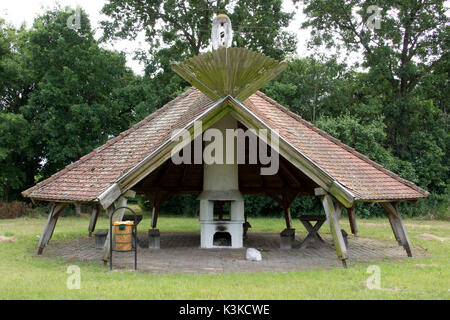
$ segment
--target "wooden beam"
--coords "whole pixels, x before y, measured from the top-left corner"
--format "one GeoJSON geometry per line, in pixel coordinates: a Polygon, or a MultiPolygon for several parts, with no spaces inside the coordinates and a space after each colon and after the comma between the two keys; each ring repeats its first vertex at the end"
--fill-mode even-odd
{"type": "Polygon", "coordinates": [[[162,186],[163,179],[164,177],[169,171],[172,165],[172,163],[170,160],[161,170],[155,180],[154,184],[160,186],[162,186]]]}
{"type": "Polygon", "coordinates": [[[39,255],[41,255],[46,245],[47,245],[51,238],[53,234],[55,226],[57,222],[59,215],[64,209],[67,205],[66,203],[53,203],[50,210],[47,221],[42,234],[39,241],[37,253],[39,255]]]}
{"type": "Polygon", "coordinates": [[[159,212],[159,207],[154,205],[152,210],[152,214],[151,227],[153,229],[155,229],[157,225],[157,221],[159,212]]]}
{"type": "Polygon", "coordinates": [[[289,169],[284,163],[283,160],[280,159],[279,164],[281,169],[280,174],[283,175],[285,174],[292,179],[295,183],[297,187],[300,187],[302,185],[300,181],[298,179],[289,169]]]}
{"type": "Polygon", "coordinates": [[[286,192],[283,195],[283,199],[285,216],[286,226],[287,229],[291,229],[292,227],[291,209],[290,208],[292,204],[295,200],[299,194],[299,193],[294,190],[295,191],[291,190],[286,192]]]}
{"type": "Polygon", "coordinates": [[[116,207],[114,203],[112,205],[105,210],[108,217],[110,216],[115,209],[116,207]]]}
{"type": "Polygon", "coordinates": [[[123,198],[124,197],[128,199],[132,199],[135,198],[136,194],[137,193],[133,190],[129,190],[127,191],[123,194],[123,198]]]}
{"type": "Polygon", "coordinates": [[[77,216],[79,216],[77,217],[81,216],[81,205],[80,203],[76,203],[74,204],[76,215],[77,216]]]}
{"type": "Polygon", "coordinates": [[[157,225],[157,222],[159,210],[162,204],[168,200],[172,195],[172,193],[163,193],[161,194],[160,194],[158,199],[157,201],[157,205],[155,206],[157,209],[156,213],[154,217],[152,215],[152,229],[155,229],[157,225]]]}
{"type": "Polygon", "coordinates": [[[324,196],[328,194],[327,191],[322,188],[315,188],[314,191],[315,196],[324,196]]]}
{"type": "Polygon", "coordinates": [[[381,202],[380,205],[384,208],[388,215],[389,220],[395,237],[399,244],[402,245],[407,253],[408,257],[412,257],[412,253],[411,250],[412,246],[402,220],[401,215],[398,209],[398,202],[389,203],[391,202],[381,202]]]}
{"type": "Polygon", "coordinates": [[[188,165],[185,165],[183,169],[183,174],[182,172],[181,178],[179,182],[179,185],[182,186],[186,183],[185,182],[187,175],[188,169],[188,165]]]}
{"type": "Polygon", "coordinates": [[[100,209],[99,205],[95,204],[94,203],[92,210],[90,222],[88,229],[89,233],[89,237],[91,237],[93,232],[95,231],[95,229],[99,213],[100,213],[100,209]]]}
{"type": "Polygon", "coordinates": [[[153,201],[153,196],[150,196],[153,194],[163,192],[168,192],[172,194],[179,193],[200,193],[203,191],[201,186],[197,187],[188,186],[178,187],[158,187],[154,186],[156,187],[148,187],[136,188],[136,192],[137,191],[144,194],[148,197],[149,200],[153,201]]]}
{"type": "Polygon", "coordinates": [[[343,237],[340,226],[339,221],[340,212],[342,211],[342,205],[330,195],[328,194],[323,196],[322,201],[323,205],[332,235],[335,247],[339,260],[341,260],[344,267],[346,268],[347,250],[343,237]]]}
{"type": "Polygon", "coordinates": [[[355,207],[354,206],[350,208],[347,208],[347,212],[349,220],[351,231],[354,236],[357,236],[358,231],[356,221],[355,211],[355,207]]]}
{"type": "Polygon", "coordinates": [[[288,208],[284,208],[285,220],[287,230],[288,229],[292,229],[292,223],[291,212],[290,207],[286,207],[288,208]]]}
{"type": "Polygon", "coordinates": [[[101,206],[105,209],[109,208],[121,195],[122,193],[118,184],[116,183],[115,183],[97,198],[101,206]]]}
{"type": "MultiPolygon", "coordinates": [[[[280,195],[285,193],[287,189],[283,188],[272,188],[266,187],[268,188],[252,187],[240,187],[239,190],[244,194],[265,194],[269,196],[271,196],[268,194],[273,194],[280,195]]],[[[297,196],[302,194],[307,195],[311,195],[311,192],[307,190],[303,189],[290,188],[291,193],[296,193],[297,196]]]]}
{"type": "Polygon", "coordinates": [[[159,211],[160,206],[172,196],[174,194],[171,192],[166,192],[158,191],[153,193],[149,192],[145,193],[147,198],[152,204],[153,207],[152,212],[152,218],[151,225],[152,229],[155,229],[157,225],[157,222],[159,211]]]}
{"type": "Polygon", "coordinates": [[[292,228],[292,223],[291,212],[290,207],[295,200],[299,193],[295,191],[291,192],[286,192],[286,191],[281,194],[281,199],[278,194],[267,192],[265,194],[270,197],[278,203],[284,210],[285,220],[287,230],[292,228]]]}

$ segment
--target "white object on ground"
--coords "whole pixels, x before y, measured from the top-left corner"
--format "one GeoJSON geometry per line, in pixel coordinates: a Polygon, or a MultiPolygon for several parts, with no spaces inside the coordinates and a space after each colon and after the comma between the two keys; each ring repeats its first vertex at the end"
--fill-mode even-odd
{"type": "Polygon", "coordinates": [[[262,259],[261,252],[256,249],[252,248],[248,248],[246,252],[246,259],[252,261],[261,261],[262,259]]]}

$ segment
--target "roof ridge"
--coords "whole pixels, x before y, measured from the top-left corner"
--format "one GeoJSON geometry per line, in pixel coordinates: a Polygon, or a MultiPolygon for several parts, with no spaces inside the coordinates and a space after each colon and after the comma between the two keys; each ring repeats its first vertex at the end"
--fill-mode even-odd
{"type": "Polygon", "coordinates": [[[134,125],[129,129],[125,130],[115,137],[110,139],[102,145],[94,149],[94,150],[80,158],[80,159],[68,165],[63,169],[50,176],[50,177],[38,183],[32,187],[22,192],[22,195],[25,197],[29,195],[33,192],[43,187],[49,183],[54,181],[71,170],[77,167],[91,158],[95,155],[101,152],[110,147],[127,136],[155,118],[158,115],[174,104],[180,99],[185,97],[189,95],[193,92],[195,92],[195,87],[191,87],[183,93],[179,95],[174,99],[164,105],[134,125]]]}
{"type": "Polygon", "coordinates": [[[368,157],[360,153],[353,148],[343,143],[343,142],[324,131],[318,128],[313,124],[304,119],[299,115],[293,112],[273,99],[269,97],[262,92],[258,90],[255,94],[262,98],[276,107],[294,119],[332,142],[364,161],[378,170],[386,174],[414,190],[428,197],[429,192],[419,187],[414,183],[403,178],[391,171],[385,168],[384,167],[368,157]]]}

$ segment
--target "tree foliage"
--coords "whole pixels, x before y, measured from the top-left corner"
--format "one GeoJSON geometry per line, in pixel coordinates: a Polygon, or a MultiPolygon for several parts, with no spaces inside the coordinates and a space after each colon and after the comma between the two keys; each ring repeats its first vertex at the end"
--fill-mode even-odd
{"type": "Polygon", "coordinates": [[[119,53],[102,49],[94,38],[87,15],[82,11],[80,28],[76,30],[67,27],[67,21],[71,14],[68,10],[55,9],[46,12],[36,19],[31,29],[14,30],[10,27],[2,29],[2,45],[9,40],[9,44],[0,46],[11,50],[2,50],[1,73],[2,94],[0,120],[0,181],[4,186],[2,192],[5,199],[11,191],[17,197],[18,192],[34,184],[36,179],[44,179],[103,143],[111,136],[116,135],[129,126],[133,119],[133,109],[139,96],[134,93],[127,93],[136,77],[125,65],[125,57],[119,53]]]}
{"type": "Polygon", "coordinates": [[[293,17],[293,13],[282,12],[282,0],[251,1],[247,0],[219,0],[209,1],[187,0],[171,0],[167,1],[155,0],[109,0],[101,11],[110,18],[102,22],[104,32],[103,41],[120,38],[133,39],[141,32],[145,33],[145,38],[150,50],[137,50],[136,57],[145,63],[145,74],[144,85],[148,96],[146,105],[139,114],[145,114],[161,106],[174,98],[190,85],[173,72],[170,67],[170,61],[182,61],[207,49],[210,43],[212,20],[215,14],[222,13],[228,14],[233,23],[234,37],[234,46],[242,46],[261,52],[278,59],[282,59],[286,56],[292,54],[296,48],[296,40],[294,35],[284,31],[293,17]]]}
{"type": "Polygon", "coordinates": [[[377,1],[375,8],[372,1],[360,0],[337,1],[331,0],[303,0],[304,11],[308,18],[302,26],[313,28],[312,44],[338,48],[345,47],[348,51],[361,51],[364,59],[362,64],[368,71],[366,75],[371,86],[369,95],[382,98],[381,104],[386,126],[387,142],[397,157],[412,163],[418,173],[420,184],[432,191],[443,192],[448,181],[449,168],[448,163],[448,129],[447,100],[443,100],[448,82],[449,37],[450,31],[444,0],[377,1]],[[428,91],[430,83],[436,83],[441,90],[437,97],[435,89],[428,91]],[[438,99],[432,99],[426,92],[438,99]]]}
{"type": "Polygon", "coordinates": [[[139,32],[145,31],[146,39],[150,46],[150,54],[158,67],[164,67],[166,60],[182,60],[197,54],[208,47],[210,40],[211,25],[214,14],[222,13],[227,14],[233,22],[233,29],[235,33],[234,45],[241,46],[257,50],[278,59],[283,58],[286,54],[293,53],[296,45],[294,36],[283,30],[289,23],[294,13],[282,12],[282,0],[265,0],[261,1],[239,0],[221,0],[209,1],[187,0],[172,0],[166,1],[156,0],[109,0],[102,10],[113,21],[104,21],[105,38],[118,37],[134,39],[139,32]],[[157,54],[161,49],[164,55],[157,54]]]}

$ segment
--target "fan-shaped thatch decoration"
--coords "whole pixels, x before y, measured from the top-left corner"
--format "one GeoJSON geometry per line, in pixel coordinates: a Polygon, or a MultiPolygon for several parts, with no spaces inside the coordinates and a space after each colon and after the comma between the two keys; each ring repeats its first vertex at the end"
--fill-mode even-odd
{"type": "Polygon", "coordinates": [[[199,55],[180,63],[172,62],[171,66],[173,70],[212,99],[216,100],[225,96],[230,95],[242,101],[249,97],[266,83],[275,77],[286,68],[287,64],[276,60],[265,55],[242,48],[228,48],[222,47],[217,50],[199,55]]]}

